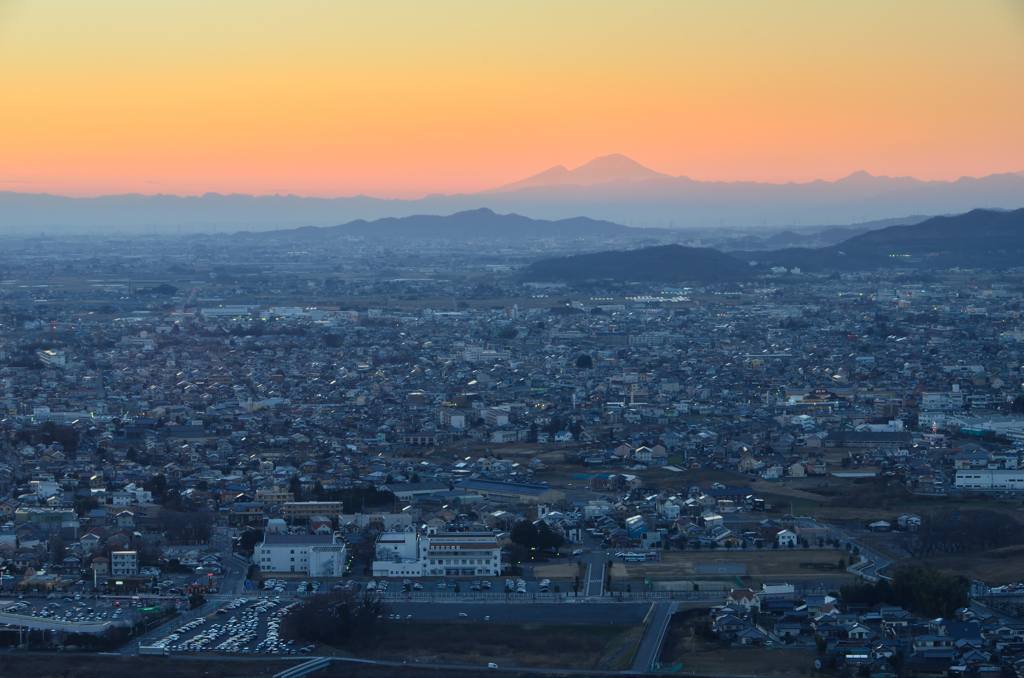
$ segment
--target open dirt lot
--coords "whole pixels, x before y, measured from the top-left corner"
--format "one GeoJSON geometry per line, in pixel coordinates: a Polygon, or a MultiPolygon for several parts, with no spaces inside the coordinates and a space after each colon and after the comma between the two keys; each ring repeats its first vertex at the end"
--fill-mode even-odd
{"type": "Polygon", "coordinates": [[[805,676],[814,673],[814,653],[801,650],[733,647],[724,647],[720,649],[706,650],[693,653],[684,652],[671,655],[663,654],[662,662],[667,664],[682,663],[681,675],[690,674],[720,676],[805,676]]]}
{"type": "Polygon", "coordinates": [[[546,565],[535,566],[533,570],[535,579],[541,579],[546,578],[554,580],[573,580],[579,572],[577,565],[573,563],[566,564],[546,565]]]}
{"type": "Polygon", "coordinates": [[[256,660],[246,660],[236,661],[207,657],[197,660],[155,657],[124,657],[107,655],[37,654],[18,653],[0,656],[0,675],[24,678],[137,678],[141,673],[150,678],[199,678],[272,675],[295,665],[298,661],[256,660]]]}
{"type": "Polygon", "coordinates": [[[456,627],[445,623],[403,623],[386,626],[379,637],[361,640],[356,656],[361,658],[436,664],[463,664],[484,666],[491,661],[502,667],[550,667],[621,670],[627,668],[635,645],[642,634],[642,627],[631,625],[566,625],[535,623],[490,625],[460,625],[456,627]]]}
{"type": "Polygon", "coordinates": [[[1018,582],[1022,580],[1021,562],[1024,557],[1024,546],[1018,545],[993,550],[978,554],[926,558],[912,561],[914,565],[952,574],[961,574],[969,573],[972,577],[983,581],[992,586],[1018,582]]]}
{"type": "MultiPolygon", "coordinates": [[[[801,563],[835,564],[840,558],[847,558],[848,554],[842,550],[828,550],[806,549],[783,550],[767,549],[761,550],[747,549],[743,551],[718,549],[714,551],[663,552],[661,562],[627,563],[625,569],[630,579],[641,578],[648,574],[658,577],[673,576],[698,576],[702,574],[696,566],[719,564],[744,564],[747,568],[747,574],[754,576],[770,576],[793,575],[817,578],[826,577],[832,572],[800,567],[801,563]]],[[[845,571],[837,570],[836,574],[846,576],[845,571]]]]}
{"type": "MultiPolygon", "coordinates": [[[[189,660],[152,657],[122,657],[106,655],[40,654],[18,654],[0,656],[0,675],[22,678],[136,678],[141,674],[151,678],[251,678],[259,676],[271,676],[299,662],[293,661],[220,659],[207,656],[189,660]]],[[[357,663],[335,662],[327,669],[309,674],[314,678],[447,678],[453,674],[450,670],[419,667],[376,666],[357,663]]],[[[458,678],[483,678],[494,675],[482,664],[479,671],[463,670],[458,672],[458,678]]],[[[535,678],[537,674],[523,674],[505,671],[503,677],[528,676],[535,678]]]]}

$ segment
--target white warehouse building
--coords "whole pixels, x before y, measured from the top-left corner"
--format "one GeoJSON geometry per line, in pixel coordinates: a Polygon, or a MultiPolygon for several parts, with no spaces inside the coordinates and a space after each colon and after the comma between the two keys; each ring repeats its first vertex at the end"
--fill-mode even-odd
{"type": "Polygon", "coordinates": [[[347,558],[347,546],[332,535],[303,535],[273,534],[267,533],[262,542],[254,548],[253,561],[263,573],[300,573],[318,577],[340,577],[344,574],[347,558]]]}
{"type": "Polygon", "coordinates": [[[372,568],[374,577],[404,577],[445,576],[449,577],[498,576],[501,572],[501,549],[494,534],[487,532],[461,533],[455,532],[420,535],[411,527],[404,531],[382,533],[378,539],[375,559],[372,568]]]}
{"type": "Polygon", "coordinates": [[[956,471],[955,486],[957,490],[1006,490],[1013,491],[1024,490],[1024,470],[1017,469],[1013,470],[1001,469],[967,469],[956,471]]]}

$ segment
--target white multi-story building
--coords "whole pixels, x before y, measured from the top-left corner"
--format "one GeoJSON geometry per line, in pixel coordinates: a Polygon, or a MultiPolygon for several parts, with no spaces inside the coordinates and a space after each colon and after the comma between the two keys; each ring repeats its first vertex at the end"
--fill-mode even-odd
{"type": "Polygon", "coordinates": [[[41,350],[36,353],[41,362],[47,367],[64,367],[66,364],[66,353],[62,350],[54,350],[41,350]]]}
{"type": "Polygon", "coordinates": [[[112,551],[110,561],[110,573],[112,577],[123,576],[135,576],[138,572],[138,560],[136,551],[132,550],[128,551],[112,551]]]}
{"type": "Polygon", "coordinates": [[[925,392],[921,394],[920,409],[926,412],[954,412],[962,410],[964,405],[964,393],[960,391],[959,385],[954,385],[951,391],[947,392],[925,392]]]}
{"type": "Polygon", "coordinates": [[[482,412],[487,425],[492,427],[505,426],[509,424],[509,415],[507,412],[497,409],[487,409],[482,412]]]}
{"type": "Polygon", "coordinates": [[[967,469],[956,471],[955,486],[957,490],[1006,490],[1015,491],[1024,490],[1024,470],[1016,469],[1009,470],[1005,469],[967,469]]]}
{"type": "Polygon", "coordinates": [[[330,535],[301,535],[273,534],[267,533],[262,542],[254,548],[253,561],[263,573],[300,573],[320,577],[339,577],[343,574],[347,557],[346,545],[330,535]]]}
{"type": "Polygon", "coordinates": [[[483,575],[496,576],[501,573],[501,550],[494,533],[438,533],[423,537],[419,543],[420,559],[424,564],[424,575],[465,576],[483,575]]]}
{"type": "Polygon", "coordinates": [[[494,534],[486,532],[465,533],[453,532],[421,535],[410,528],[403,532],[383,533],[378,540],[376,558],[372,568],[374,576],[383,577],[445,576],[449,577],[498,576],[501,571],[501,549],[494,534]]]}
{"type": "Polygon", "coordinates": [[[462,353],[462,359],[467,362],[472,363],[488,362],[489,363],[506,361],[510,359],[511,355],[510,351],[493,349],[488,349],[478,346],[469,346],[462,353]]]}
{"type": "Polygon", "coordinates": [[[439,423],[454,429],[461,430],[466,429],[466,415],[460,411],[446,407],[439,409],[438,414],[439,423]]]}
{"type": "Polygon", "coordinates": [[[347,548],[344,543],[334,542],[329,544],[322,544],[314,545],[309,548],[308,563],[308,572],[310,576],[327,578],[344,576],[347,558],[347,548]]]}
{"type": "Polygon", "coordinates": [[[203,316],[210,317],[225,317],[229,318],[242,317],[248,317],[253,310],[258,308],[258,306],[242,305],[230,305],[218,307],[200,309],[203,316]]]}

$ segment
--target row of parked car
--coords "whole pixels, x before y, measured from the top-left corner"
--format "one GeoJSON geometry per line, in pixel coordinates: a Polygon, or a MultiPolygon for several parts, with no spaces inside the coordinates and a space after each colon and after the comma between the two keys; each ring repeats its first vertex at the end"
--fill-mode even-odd
{"type": "MultiPolygon", "coordinates": [[[[112,614],[105,611],[97,612],[85,602],[81,601],[74,602],[74,607],[62,611],[60,603],[52,602],[41,608],[31,607],[28,602],[21,601],[11,606],[5,611],[14,613],[25,614],[33,617],[53,619],[55,621],[59,621],[79,623],[100,622],[106,621],[109,615],[111,620],[118,620],[121,615],[121,609],[116,607],[112,614]]],[[[65,598],[65,601],[72,602],[72,598],[65,598]]]]}
{"type": "Polygon", "coordinates": [[[280,639],[279,629],[282,617],[299,603],[293,603],[276,610],[281,601],[278,597],[274,599],[262,599],[254,602],[243,597],[218,610],[218,614],[230,614],[231,610],[241,609],[240,615],[231,617],[222,623],[213,623],[205,630],[180,642],[182,637],[207,623],[206,618],[200,617],[183,625],[150,646],[176,652],[204,652],[282,654],[310,653],[317,646],[311,645],[295,648],[295,641],[284,641],[280,639]],[[266,636],[250,650],[249,646],[258,638],[260,616],[272,612],[267,621],[266,636]]]}
{"type": "Polygon", "coordinates": [[[387,581],[383,580],[379,583],[372,580],[367,584],[366,589],[368,591],[376,591],[382,594],[387,591],[389,585],[387,581]]]}

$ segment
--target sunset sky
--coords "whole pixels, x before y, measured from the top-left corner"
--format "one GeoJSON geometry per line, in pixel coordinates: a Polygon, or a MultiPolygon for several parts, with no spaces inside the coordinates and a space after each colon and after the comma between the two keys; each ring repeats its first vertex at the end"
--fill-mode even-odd
{"type": "Polygon", "coordinates": [[[622,153],[657,171],[705,180],[802,181],[839,178],[857,170],[925,179],[948,179],[1024,170],[1024,0],[862,0],[858,2],[686,0],[635,2],[482,1],[298,2],[225,1],[0,0],[0,189],[81,196],[120,193],[293,193],[301,195],[405,197],[484,190],[562,164],[572,168],[600,155],[622,153]]]}

